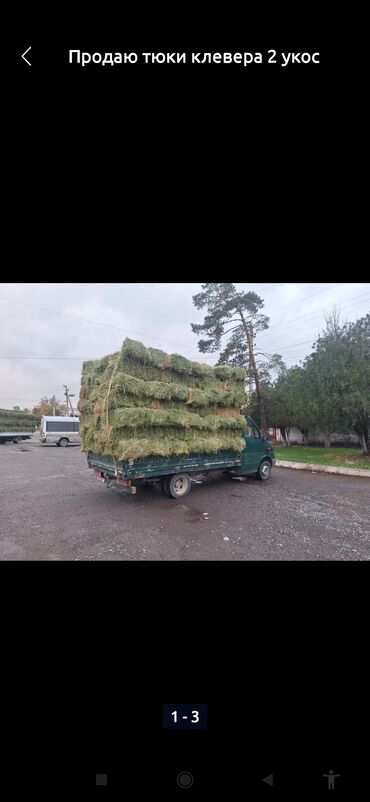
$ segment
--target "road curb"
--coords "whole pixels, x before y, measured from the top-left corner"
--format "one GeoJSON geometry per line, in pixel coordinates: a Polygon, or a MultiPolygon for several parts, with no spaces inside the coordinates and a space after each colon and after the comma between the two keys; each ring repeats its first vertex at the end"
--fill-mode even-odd
{"type": "Polygon", "coordinates": [[[354,469],[341,467],[329,466],[282,460],[276,460],[275,467],[294,468],[292,469],[305,470],[344,475],[365,477],[370,479],[370,470],[354,469]]]}

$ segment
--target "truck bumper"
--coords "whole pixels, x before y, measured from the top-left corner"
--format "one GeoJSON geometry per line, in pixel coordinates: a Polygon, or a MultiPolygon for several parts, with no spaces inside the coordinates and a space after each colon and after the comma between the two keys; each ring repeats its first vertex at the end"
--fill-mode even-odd
{"type": "Polygon", "coordinates": [[[101,471],[96,469],[93,469],[95,475],[98,480],[103,483],[108,487],[114,489],[120,490],[122,492],[126,492],[130,494],[136,494],[136,487],[132,485],[131,480],[124,480],[117,477],[116,478],[110,477],[105,474],[101,471]]]}

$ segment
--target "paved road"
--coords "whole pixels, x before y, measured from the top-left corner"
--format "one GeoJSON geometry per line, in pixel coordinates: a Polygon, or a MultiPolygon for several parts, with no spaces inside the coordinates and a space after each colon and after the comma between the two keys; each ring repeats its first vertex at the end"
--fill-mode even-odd
{"type": "Polygon", "coordinates": [[[156,488],[138,488],[136,496],[123,495],[100,484],[87,467],[86,456],[76,446],[63,449],[34,442],[0,445],[0,559],[5,560],[239,560],[370,560],[370,484],[368,479],[305,472],[276,467],[270,480],[264,484],[253,478],[238,483],[220,473],[203,485],[196,485],[182,502],[169,499],[156,488]]]}

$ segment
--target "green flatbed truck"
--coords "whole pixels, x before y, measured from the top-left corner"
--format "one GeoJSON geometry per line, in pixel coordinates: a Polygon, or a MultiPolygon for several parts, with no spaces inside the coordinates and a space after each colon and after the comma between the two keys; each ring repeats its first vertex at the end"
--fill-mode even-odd
{"type": "Polygon", "coordinates": [[[87,459],[89,468],[93,469],[98,479],[107,485],[135,495],[137,486],[145,484],[160,484],[164,493],[171,498],[176,499],[184,498],[190,491],[192,483],[200,483],[210,472],[219,471],[230,473],[236,479],[255,474],[260,480],[265,481],[270,477],[272,468],[275,463],[275,456],[271,443],[261,435],[255,421],[246,415],[246,425],[242,435],[245,440],[245,448],[240,452],[226,451],[204,454],[193,454],[186,456],[158,457],[149,457],[123,461],[118,461],[111,457],[87,451],[87,459]]]}
{"type": "Polygon", "coordinates": [[[8,432],[0,431],[0,443],[12,442],[16,444],[22,440],[31,439],[33,432],[11,431],[8,432]]]}

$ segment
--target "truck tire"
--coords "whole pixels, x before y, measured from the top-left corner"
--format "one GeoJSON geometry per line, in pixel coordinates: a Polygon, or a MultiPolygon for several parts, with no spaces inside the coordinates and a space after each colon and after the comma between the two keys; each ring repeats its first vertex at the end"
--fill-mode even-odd
{"type": "Polygon", "coordinates": [[[62,447],[67,447],[69,445],[69,441],[68,438],[61,438],[58,443],[59,446],[62,447]]]}
{"type": "Polygon", "coordinates": [[[176,499],[183,498],[189,494],[191,487],[191,481],[190,477],[186,474],[177,474],[165,478],[164,483],[164,492],[170,497],[176,499]]]}
{"type": "Polygon", "coordinates": [[[260,464],[259,468],[256,475],[259,480],[264,481],[265,481],[270,478],[272,467],[270,462],[268,459],[264,459],[260,464]]]}
{"type": "Polygon", "coordinates": [[[171,494],[169,488],[169,481],[171,477],[164,477],[162,481],[162,492],[169,497],[171,497],[171,494]]]}

